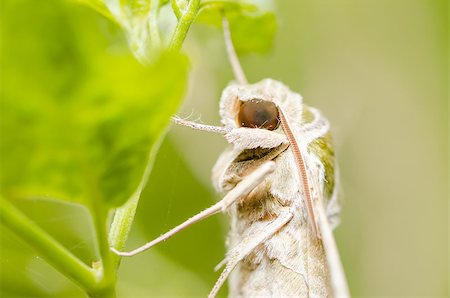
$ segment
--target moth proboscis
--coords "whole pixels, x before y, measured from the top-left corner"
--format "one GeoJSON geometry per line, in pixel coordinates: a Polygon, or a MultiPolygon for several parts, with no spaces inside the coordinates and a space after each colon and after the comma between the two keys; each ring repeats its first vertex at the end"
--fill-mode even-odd
{"type": "Polygon", "coordinates": [[[301,96],[276,80],[266,79],[254,84],[248,84],[231,42],[228,21],[223,17],[223,28],[228,55],[237,81],[223,90],[220,103],[221,126],[214,126],[197,123],[174,117],[173,121],[177,124],[200,130],[222,134],[231,145],[220,156],[213,169],[213,181],[217,190],[226,194],[220,201],[152,241],[130,252],[121,252],[111,248],[119,256],[131,256],[143,251],[168,238],[194,223],[220,212],[229,212],[231,219],[231,230],[228,240],[229,250],[225,258],[215,269],[226,266],[209,295],[214,298],[225,281],[229,278],[229,297],[350,297],[349,291],[332,230],[339,222],[340,204],[338,200],[338,173],[331,141],[329,122],[318,110],[303,104],[301,96]]]}

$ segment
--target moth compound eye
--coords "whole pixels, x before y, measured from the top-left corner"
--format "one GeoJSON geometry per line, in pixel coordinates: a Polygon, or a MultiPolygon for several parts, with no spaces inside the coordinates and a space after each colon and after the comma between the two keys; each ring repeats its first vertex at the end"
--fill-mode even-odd
{"type": "Polygon", "coordinates": [[[260,99],[253,99],[241,103],[237,119],[238,123],[241,127],[257,128],[261,128],[269,130],[273,130],[277,128],[280,122],[279,117],[278,109],[274,103],[269,101],[265,101],[260,99]]]}

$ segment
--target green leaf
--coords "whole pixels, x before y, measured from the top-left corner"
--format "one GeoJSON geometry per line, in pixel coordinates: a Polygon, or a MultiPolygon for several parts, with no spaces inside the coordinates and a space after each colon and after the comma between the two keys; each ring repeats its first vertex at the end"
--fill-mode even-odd
{"type": "Polygon", "coordinates": [[[225,11],[229,12],[234,10],[235,11],[258,12],[272,11],[274,8],[274,2],[271,0],[203,0],[201,5],[202,9],[206,9],[212,11],[225,11]]]}
{"type": "Polygon", "coordinates": [[[232,38],[236,51],[242,53],[247,53],[254,52],[263,53],[269,51],[272,47],[273,42],[276,30],[276,16],[272,13],[268,12],[257,16],[233,14],[229,19],[232,38]]]}
{"type": "Polygon", "coordinates": [[[127,38],[130,48],[139,61],[147,61],[153,46],[159,46],[159,37],[152,36],[152,32],[158,31],[156,24],[156,19],[151,22],[152,18],[157,15],[151,16],[150,10],[152,9],[151,0],[104,0],[105,5],[115,20],[122,28],[127,36],[127,38]]]}
{"type": "Polygon", "coordinates": [[[271,10],[273,6],[272,1],[231,0],[219,1],[210,0],[202,2],[202,9],[197,20],[198,22],[210,24],[221,27],[222,15],[224,12],[230,24],[230,29],[234,45],[237,52],[244,53],[256,52],[263,53],[271,49],[276,30],[276,19],[275,15],[271,10]]]}
{"type": "Polygon", "coordinates": [[[7,197],[43,197],[74,201],[90,205],[93,200],[99,200],[109,206],[117,206],[125,202],[137,188],[145,169],[150,150],[162,136],[171,115],[176,111],[185,90],[187,63],[185,58],[174,54],[163,56],[151,66],[140,65],[129,52],[125,41],[116,28],[86,8],[67,4],[62,1],[47,1],[41,2],[12,0],[4,2],[2,9],[2,52],[1,63],[2,75],[0,132],[2,141],[0,159],[1,164],[0,183],[1,192],[7,197]],[[30,25],[16,26],[17,22],[30,25]]]}
{"type": "Polygon", "coordinates": [[[95,10],[112,21],[116,21],[115,20],[113,16],[105,4],[103,0],[74,0],[80,3],[88,6],[95,10]]]}

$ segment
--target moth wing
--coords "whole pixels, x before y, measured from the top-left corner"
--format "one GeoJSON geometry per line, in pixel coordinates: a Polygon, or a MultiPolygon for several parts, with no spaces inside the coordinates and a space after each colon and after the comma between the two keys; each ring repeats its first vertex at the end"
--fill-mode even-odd
{"type": "MultiPolygon", "coordinates": [[[[332,231],[339,223],[339,215],[341,208],[339,200],[339,193],[338,172],[330,131],[318,135],[307,144],[307,152],[312,162],[310,165],[311,183],[313,187],[315,199],[314,204],[315,214],[317,214],[317,222],[330,273],[332,289],[335,297],[350,297],[345,275],[335,240],[332,231]]],[[[311,123],[320,123],[324,118],[320,119],[321,115],[314,111],[311,112],[312,108],[305,107],[303,110],[303,120],[310,120],[311,123]],[[316,117],[308,117],[311,115],[305,113],[316,114],[316,117]]],[[[319,125],[310,125],[320,132],[319,125]]],[[[311,130],[311,135],[315,132],[311,130]]]]}
{"type": "Polygon", "coordinates": [[[319,186],[319,195],[323,201],[323,203],[330,225],[333,229],[339,224],[341,207],[340,194],[339,171],[336,161],[333,143],[332,136],[329,130],[329,126],[328,121],[323,117],[319,111],[306,105],[303,105],[302,114],[302,127],[310,127],[301,133],[308,136],[309,141],[307,145],[307,152],[316,162],[318,170],[317,174],[310,177],[317,181],[312,181],[313,185],[319,186]]]}

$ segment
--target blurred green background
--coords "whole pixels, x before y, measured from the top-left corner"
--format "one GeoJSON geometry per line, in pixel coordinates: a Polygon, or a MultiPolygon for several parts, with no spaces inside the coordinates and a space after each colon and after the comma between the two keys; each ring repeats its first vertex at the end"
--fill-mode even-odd
{"type": "MultiPolygon", "coordinates": [[[[303,95],[305,103],[320,109],[332,122],[340,168],[344,205],[341,225],[335,232],[352,294],[356,297],[371,296],[385,297],[402,296],[440,297],[449,296],[448,253],[448,44],[448,2],[439,0],[344,0],[338,1],[301,0],[276,2],[278,28],[272,51],[267,54],[249,54],[240,59],[251,83],[269,77],[282,81],[303,95]]],[[[157,156],[155,166],[141,200],[128,247],[132,248],[146,242],[210,205],[220,197],[211,187],[210,174],[213,164],[227,144],[221,137],[178,127],[172,127],[157,156]]],[[[224,257],[227,217],[220,215],[192,227],[146,253],[123,260],[119,273],[118,297],[205,297],[219,275],[212,268],[224,257]]],[[[188,95],[178,115],[199,118],[206,123],[219,124],[218,103],[221,91],[233,77],[226,58],[221,32],[216,28],[195,23],[184,46],[191,63],[188,95]]],[[[84,295],[77,287],[53,269],[15,236],[1,227],[0,293],[1,297],[78,297],[84,295]]],[[[15,202],[17,206],[89,264],[93,259],[93,241],[86,209],[49,201],[27,200],[15,202]]],[[[85,7],[76,10],[78,23],[98,26],[108,40],[116,40],[101,18],[85,7]]],[[[39,25],[29,22],[20,13],[1,16],[9,21],[17,19],[17,35],[39,25]]],[[[2,32],[2,52],[16,32],[2,32]]],[[[65,17],[54,14],[55,32],[65,17]]],[[[49,31],[47,35],[56,40],[65,36],[49,31]]],[[[31,81],[28,90],[31,103],[34,85],[31,81]]],[[[37,59],[39,54],[30,50],[30,61],[37,59]]],[[[43,78],[53,70],[40,69],[43,78]]],[[[28,0],[31,8],[26,14],[33,14],[32,0],[28,0]]],[[[61,66],[66,59],[60,56],[61,66]]],[[[21,61],[7,61],[11,65],[21,61]]],[[[95,43],[93,38],[84,41],[95,43]]]]}

